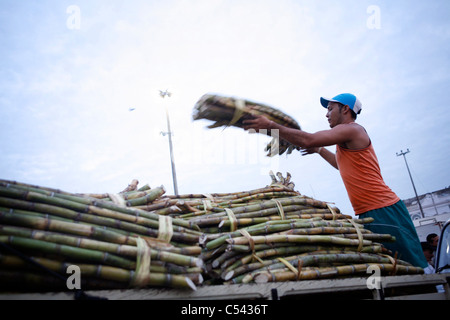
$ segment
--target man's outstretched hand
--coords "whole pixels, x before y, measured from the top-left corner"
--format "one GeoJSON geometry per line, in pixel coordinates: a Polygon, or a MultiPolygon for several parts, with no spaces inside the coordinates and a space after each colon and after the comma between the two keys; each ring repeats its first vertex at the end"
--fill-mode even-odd
{"type": "Polygon", "coordinates": [[[312,147],[310,148],[301,148],[300,151],[303,157],[304,156],[311,154],[318,153],[319,147],[312,147]]]}
{"type": "Polygon", "coordinates": [[[252,116],[252,118],[244,120],[243,123],[243,128],[244,130],[248,130],[253,129],[253,130],[258,131],[262,129],[265,129],[270,130],[273,125],[273,121],[270,120],[266,117],[262,115],[254,115],[256,116],[252,116]]]}

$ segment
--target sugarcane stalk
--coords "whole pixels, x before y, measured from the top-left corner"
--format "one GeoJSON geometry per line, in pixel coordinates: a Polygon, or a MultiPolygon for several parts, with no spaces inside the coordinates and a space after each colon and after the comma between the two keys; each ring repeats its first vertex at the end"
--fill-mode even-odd
{"type": "MultiPolygon", "coordinates": [[[[266,234],[270,233],[279,232],[296,228],[303,228],[326,227],[354,227],[350,222],[342,221],[329,221],[319,220],[312,218],[314,219],[308,219],[276,221],[271,221],[255,225],[245,228],[249,233],[251,235],[266,234]]],[[[239,230],[234,232],[231,232],[221,236],[211,237],[206,236],[204,240],[203,238],[200,242],[205,242],[212,238],[216,238],[208,242],[205,245],[207,249],[211,249],[219,246],[225,242],[229,238],[239,237],[242,235],[239,230]]]]}
{"type": "MultiPolygon", "coordinates": [[[[80,212],[88,212],[89,205],[123,213],[135,216],[141,216],[149,219],[158,220],[160,216],[157,214],[132,208],[124,207],[115,204],[109,201],[105,201],[97,199],[92,199],[85,197],[70,195],[63,193],[58,193],[48,192],[44,190],[39,190],[39,192],[29,191],[26,189],[15,189],[11,186],[7,187],[0,186],[0,195],[9,198],[13,198],[25,200],[37,203],[43,203],[80,212]]],[[[188,222],[181,219],[173,219],[173,224],[187,228],[195,228],[191,222],[188,222]]]]}
{"type": "Polygon", "coordinates": [[[340,230],[344,230],[341,228],[345,228],[354,227],[351,223],[335,221],[305,220],[293,220],[290,223],[282,221],[277,221],[279,223],[272,223],[276,221],[272,221],[267,223],[259,225],[255,225],[248,228],[251,232],[251,235],[265,234],[276,233],[290,234],[290,231],[296,230],[320,228],[328,228],[328,230],[335,228],[340,228],[340,230]]]}
{"type": "Polygon", "coordinates": [[[221,199],[229,199],[227,200],[243,198],[263,193],[273,193],[289,191],[289,192],[293,191],[293,190],[283,185],[270,185],[263,188],[259,188],[247,191],[243,191],[227,193],[215,193],[211,194],[211,195],[215,201],[216,202],[222,202],[221,199]]]}
{"type": "MultiPolygon", "coordinates": [[[[12,290],[29,290],[34,288],[41,290],[48,288],[59,290],[67,290],[66,283],[62,283],[59,279],[42,274],[26,272],[11,272],[0,270],[0,279],[2,283],[10,284],[12,290]]],[[[148,286],[165,287],[178,288],[182,289],[186,288],[196,290],[196,286],[190,278],[185,276],[179,275],[156,273],[152,273],[145,281],[143,285],[148,286]]],[[[89,278],[87,277],[81,277],[81,287],[85,289],[89,289],[93,290],[97,289],[116,289],[120,288],[124,289],[132,287],[125,282],[89,278]]],[[[92,267],[83,269],[87,272],[92,273],[92,267]]],[[[133,274],[125,274],[123,278],[128,277],[133,274]]]]}
{"type": "MultiPolygon", "coordinates": [[[[301,228],[293,228],[282,232],[282,234],[297,235],[305,235],[334,234],[332,235],[356,234],[357,232],[355,228],[349,227],[335,227],[321,226],[323,227],[301,228]]],[[[370,231],[365,229],[360,229],[360,232],[366,235],[370,233],[370,231]]]]}
{"type": "MultiPolygon", "coordinates": [[[[286,208],[285,211],[289,211],[289,206],[297,205],[298,206],[304,206],[302,207],[292,208],[300,210],[310,208],[312,207],[326,209],[328,208],[326,203],[321,201],[298,195],[290,197],[280,197],[276,199],[282,204],[283,208],[286,208]]],[[[272,208],[277,208],[277,204],[271,200],[262,200],[252,203],[246,202],[242,202],[243,206],[233,209],[233,212],[237,215],[242,213],[246,213],[255,211],[259,211],[272,208]]],[[[226,201],[216,204],[219,206],[224,207],[228,207],[230,204],[237,203],[242,200],[242,198],[236,200],[226,201]]],[[[336,207],[336,213],[340,213],[338,209],[336,207]]],[[[258,196],[258,194],[254,194],[256,195],[251,196],[258,196]]],[[[223,209],[222,210],[222,214],[224,214],[223,209]]]]}
{"type": "Polygon", "coordinates": [[[136,239],[110,230],[106,230],[102,228],[83,224],[63,221],[47,218],[29,216],[16,213],[12,214],[10,213],[0,212],[0,222],[2,223],[15,225],[42,230],[47,230],[71,234],[120,244],[127,244],[136,245],[136,239]]]}
{"type": "MultiPolygon", "coordinates": [[[[295,267],[297,267],[299,262],[301,261],[303,267],[323,265],[324,264],[330,264],[339,262],[350,263],[390,263],[389,259],[375,254],[359,253],[338,253],[334,254],[313,254],[305,256],[303,255],[295,255],[284,258],[291,263],[295,267]]],[[[224,280],[229,280],[242,274],[248,273],[252,276],[260,272],[265,270],[269,271],[275,269],[285,268],[285,265],[277,259],[263,261],[264,263],[257,262],[255,263],[245,264],[227,272],[223,276],[224,280]]]]}
{"type": "Polygon", "coordinates": [[[244,256],[243,254],[232,251],[225,251],[225,252],[215,259],[213,260],[211,264],[213,268],[219,268],[221,265],[227,261],[227,263],[233,263],[231,262],[235,260],[233,259],[237,259],[236,256],[244,256]]]}
{"type": "MultiPolygon", "coordinates": [[[[334,218],[333,214],[326,213],[321,213],[316,211],[323,210],[328,210],[326,209],[304,209],[301,211],[295,211],[293,212],[289,211],[285,212],[286,216],[285,215],[286,220],[303,219],[317,218],[321,218],[325,220],[330,220],[334,218]]],[[[279,221],[284,219],[279,215],[277,210],[273,209],[267,209],[266,208],[267,212],[272,211],[277,215],[273,216],[273,215],[261,217],[238,218],[243,215],[237,215],[237,224],[239,226],[245,226],[257,224],[266,222],[271,221],[279,221]]],[[[230,220],[225,217],[224,216],[219,224],[219,228],[225,227],[229,227],[231,223],[230,220]]],[[[349,216],[339,214],[335,217],[338,219],[345,219],[349,216]]],[[[259,211],[258,214],[259,214],[265,211],[259,211]]]]}
{"type": "MultiPolygon", "coordinates": [[[[80,269],[82,278],[87,277],[97,277],[103,279],[116,281],[129,284],[132,279],[132,272],[125,269],[103,265],[91,265],[77,262],[76,264],[80,269]]],[[[30,259],[46,268],[61,274],[66,274],[67,268],[74,263],[72,263],[40,257],[35,257],[31,256],[30,259]]],[[[0,265],[11,268],[29,269],[29,266],[27,262],[16,256],[2,255],[0,253],[0,265]]]]}
{"type": "MultiPolygon", "coordinates": [[[[134,275],[132,271],[125,269],[103,265],[95,265],[83,263],[76,263],[81,272],[81,278],[96,278],[124,283],[130,286],[134,275]]],[[[202,284],[203,279],[200,273],[187,273],[178,275],[166,273],[151,272],[147,284],[163,286],[165,280],[171,285],[182,288],[190,287],[189,282],[182,278],[188,277],[194,284],[202,284]]],[[[30,257],[30,259],[53,271],[65,274],[67,269],[72,263],[38,257],[30,257]]],[[[2,256],[0,253],[0,265],[15,268],[28,268],[27,263],[23,260],[15,256],[2,256]]]]}
{"type": "MultiPolygon", "coordinates": [[[[249,212],[243,213],[236,213],[236,208],[231,209],[235,215],[238,226],[248,224],[248,220],[243,219],[250,219],[254,218],[255,223],[260,223],[264,221],[277,220],[273,218],[274,215],[280,218],[278,208],[273,208],[265,209],[258,211],[249,212]],[[263,217],[261,220],[255,219],[263,217]]],[[[200,216],[199,218],[195,218],[191,220],[201,227],[216,225],[220,228],[225,226],[229,227],[231,223],[227,215],[222,213],[216,215],[200,216]]],[[[294,213],[299,211],[288,211],[292,208],[287,208],[284,214],[294,213]]],[[[292,210],[296,210],[293,207],[292,210]]]]}
{"type": "MultiPolygon", "coordinates": [[[[51,232],[40,231],[12,226],[4,226],[0,225],[0,234],[5,235],[22,237],[49,242],[87,249],[96,250],[136,259],[137,253],[137,247],[128,245],[120,245],[112,243],[77,237],[51,232]]],[[[159,250],[151,249],[151,258],[183,266],[200,267],[204,264],[201,259],[172,252],[168,252],[163,250],[159,250]]]]}
{"type": "MultiPolygon", "coordinates": [[[[329,266],[339,263],[345,264],[378,263],[387,264],[391,264],[390,259],[389,258],[374,254],[360,253],[337,253],[335,254],[313,254],[304,256],[290,257],[289,262],[296,268],[301,261],[303,267],[315,266],[319,267],[324,265],[329,266]]],[[[285,264],[278,262],[266,267],[265,266],[265,270],[286,269],[285,264]]],[[[256,270],[252,273],[255,274],[260,271],[256,270]]]]}
{"type": "Polygon", "coordinates": [[[16,181],[0,179],[0,186],[7,187],[11,187],[24,189],[33,190],[39,192],[47,192],[52,193],[65,194],[69,195],[71,193],[62,190],[53,188],[35,185],[16,181]]]}
{"type": "MultiPolygon", "coordinates": [[[[291,205],[302,205],[320,208],[326,209],[327,205],[325,202],[302,196],[297,194],[287,197],[280,197],[276,199],[284,206],[291,205]]],[[[263,200],[253,204],[250,204],[246,206],[236,210],[235,214],[252,211],[256,211],[276,207],[276,203],[271,200],[263,200]]],[[[225,206],[229,204],[236,203],[239,201],[243,202],[243,198],[236,200],[227,201],[217,204],[221,206],[225,206]]],[[[257,194],[247,198],[255,197],[259,197],[259,195],[257,194]]]]}
{"type": "MultiPolygon", "coordinates": [[[[27,216],[36,217],[46,218],[50,217],[55,220],[63,221],[68,222],[74,222],[74,220],[73,219],[65,218],[60,216],[50,215],[47,213],[40,212],[34,211],[24,210],[13,208],[9,208],[0,206],[0,212],[23,215],[27,216]]],[[[0,196],[0,200],[1,202],[1,198],[0,196]]]]}
{"type": "Polygon", "coordinates": [[[227,245],[226,244],[222,244],[222,245],[216,248],[208,250],[202,251],[202,252],[200,256],[203,260],[204,261],[206,262],[215,258],[221,254],[227,249],[227,245]]]}
{"type": "MultiPolygon", "coordinates": [[[[362,234],[363,239],[369,240],[375,242],[373,241],[380,242],[395,242],[396,238],[393,236],[389,234],[377,234],[366,233],[362,234]]],[[[358,235],[356,234],[350,234],[346,233],[348,234],[335,234],[335,236],[352,239],[358,239],[358,235]]]]}
{"type": "Polygon", "coordinates": [[[175,253],[186,256],[198,256],[201,254],[202,250],[202,248],[201,247],[197,245],[192,245],[194,246],[182,246],[178,247],[172,246],[164,249],[164,251],[175,253]]]}
{"type": "MultiPolygon", "coordinates": [[[[269,235],[267,236],[253,236],[252,238],[255,244],[261,243],[265,243],[267,244],[280,242],[299,243],[328,243],[347,246],[359,246],[359,240],[347,239],[332,236],[318,235],[269,235]]],[[[238,238],[227,239],[226,242],[233,244],[247,244],[249,240],[245,237],[236,237],[238,238]]],[[[370,245],[372,242],[368,240],[363,240],[363,245],[370,245]]]]}
{"type": "Polygon", "coordinates": [[[241,258],[237,261],[230,265],[223,264],[224,273],[222,274],[227,274],[238,267],[245,265],[249,263],[254,260],[254,255],[261,259],[274,256],[283,256],[301,253],[306,252],[310,250],[310,246],[287,246],[285,247],[281,247],[268,249],[256,252],[253,254],[247,255],[241,258]]]}
{"type": "MultiPolygon", "coordinates": [[[[51,221],[63,221],[69,223],[74,223],[78,225],[84,225],[88,227],[92,227],[96,230],[103,230],[110,231],[114,234],[118,234],[127,237],[131,239],[131,244],[135,244],[135,240],[136,234],[131,233],[120,229],[97,225],[92,223],[76,221],[76,220],[65,218],[58,216],[37,212],[24,210],[0,207],[0,213],[7,214],[3,216],[3,219],[14,219],[12,215],[24,218],[28,216],[29,218],[28,220],[18,219],[12,220],[14,224],[27,226],[32,224],[33,218],[38,217],[44,219],[44,221],[48,221],[45,219],[51,219],[51,221]]],[[[39,222],[37,225],[46,225],[40,220],[35,220],[39,222]]],[[[70,232],[70,226],[66,229],[70,232]]],[[[100,240],[105,240],[101,236],[100,240]]],[[[73,229],[77,229],[75,225],[73,229]]]]}
{"type": "MultiPolygon", "coordinates": [[[[394,266],[391,264],[369,263],[371,264],[357,264],[341,266],[317,268],[313,268],[310,270],[303,270],[299,276],[292,272],[280,272],[272,273],[264,271],[256,275],[254,281],[257,283],[275,282],[284,281],[290,281],[298,279],[301,280],[308,280],[340,276],[362,274],[366,273],[368,267],[372,265],[376,266],[381,270],[382,274],[386,274],[394,270],[394,266]]],[[[414,273],[418,274],[423,273],[423,269],[409,266],[397,266],[396,270],[398,274],[410,274],[414,273]]]]}
{"type": "Polygon", "coordinates": [[[39,230],[20,227],[0,225],[0,235],[15,236],[60,244],[87,249],[97,250],[131,258],[136,258],[136,254],[137,250],[136,246],[128,245],[121,245],[114,243],[103,241],[95,240],[88,238],[83,238],[60,233],[39,230]]]}
{"type": "Polygon", "coordinates": [[[298,192],[286,191],[284,192],[272,192],[256,194],[233,200],[231,200],[225,201],[217,204],[220,206],[224,206],[238,203],[247,202],[254,200],[266,199],[266,198],[287,197],[298,196],[298,192]]]}
{"type": "MultiPolygon", "coordinates": [[[[81,212],[94,212],[98,214],[113,215],[117,217],[113,212],[104,210],[91,206],[82,205],[85,211],[77,211],[57,206],[40,203],[36,203],[20,200],[0,197],[0,205],[16,208],[34,210],[50,213],[68,218],[98,225],[121,229],[127,231],[143,236],[158,237],[158,230],[156,229],[149,228],[136,224],[110,218],[83,213],[81,212]]],[[[196,235],[191,233],[182,233],[175,231],[173,233],[173,240],[185,241],[191,243],[196,243],[201,234],[196,235]]],[[[148,221],[150,220],[139,219],[136,216],[137,221],[148,221]]]]}
{"type": "Polygon", "coordinates": [[[149,204],[141,205],[133,207],[133,208],[144,211],[155,213],[158,211],[156,210],[163,210],[167,207],[175,204],[177,202],[175,201],[171,201],[170,199],[166,199],[163,201],[160,199],[156,200],[153,203],[149,204]]]}
{"type": "MultiPolygon", "coordinates": [[[[159,222],[154,220],[142,217],[134,216],[129,215],[107,209],[100,208],[93,206],[87,206],[88,213],[94,214],[100,216],[114,219],[141,225],[147,227],[155,229],[159,229],[159,222]]],[[[201,232],[194,230],[175,225],[173,228],[174,231],[182,233],[186,233],[198,236],[202,234],[201,232]]]]}
{"type": "MultiPolygon", "coordinates": [[[[280,215],[276,203],[272,201],[262,201],[255,204],[246,205],[242,207],[234,208],[232,210],[236,218],[247,218],[268,216],[275,215],[280,215]]],[[[288,214],[296,210],[299,214],[303,214],[300,210],[308,210],[304,212],[307,214],[312,214],[316,212],[316,210],[306,209],[303,207],[297,207],[295,206],[298,201],[305,203],[305,201],[310,201],[310,199],[294,197],[293,198],[287,199],[282,198],[278,201],[283,205],[283,210],[288,214]]],[[[210,225],[214,224],[218,224],[222,222],[227,220],[227,216],[224,210],[218,213],[209,215],[206,217],[202,217],[195,219],[190,220],[200,226],[210,225]]],[[[230,222],[223,222],[228,224],[230,222]]],[[[329,209],[327,209],[329,213],[329,209]]]]}
{"type": "Polygon", "coordinates": [[[127,206],[133,206],[142,205],[153,202],[156,199],[161,196],[166,192],[164,187],[162,186],[160,187],[148,190],[144,196],[136,198],[130,199],[126,202],[127,206]]]}
{"type": "MultiPolygon", "coordinates": [[[[264,266],[269,266],[273,264],[278,264],[279,260],[276,258],[271,260],[262,260],[263,263],[257,262],[250,263],[239,267],[226,273],[225,271],[222,275],[225,279],[230,279],[231,283],[235,284],[240,283],[247,283],[253,281],[253,275],[265,269],[264,266]]],[[[297,266],[295,261],[305,256],[340,254],[355,254],[354,249],[349,247],[340,247],[320,246],[314,245],[316,246],[310,246],[310,248],[307,252],[297,255],[286,257],[285,259],[291,262],[294,261],[294,265],[297,266]]],[[[377,255],[383,250],[379,244],[363,247],[360,253],[368,253],[377,255]]]]}
{"type": "Polygon", "coordinates": [[[172,206],[171,206],[156,210],[152,211],[152,213],[160,215],[178,215],[182,213],[183,211],[178,207],[174,205],[172,206]]]}
{"type": "MultiPolygon", "coordinates": [[[[143,190],[137,190],[126,192],[120,192],[119,195],[125,200],[130,200],[144,197],[148,195],[153,189],[147,188],[149,189],[143,190]]],[[[152,202],[157,199],[156,198],[151,201],[152,202]]],[[[158,190],[158,192],[161,192],[161,190],[158,190]]]]}
{"type": "Polygon", "coordinates": [[[252,247],[248,245],[242,245],[228,244],[227,246],[227,250],[229,251],[233,251],[243,253],[248,253],[254,251],[258,251],[275,248],[279,247],[290,246],[290,244],[288,243],[274,243],[272,244],[256,244],[252,247]]]}
{"type": "Polygon", "coordinates": [[[0,236],[0,242],[11,246],[30,250],[34,252],[48,253],[70,258],[93,262],[104,263],[108,265],[129,269],[135,269],[135,261],[124,258],[96,250],[80,248],[37,240],[14,236],[0,236]]]}
{"type": "Polygon", "coordinates": [[[42,203],[35,203],[27,201],[0,197],[0,205],[5,205],[14,208],[34,210],[60,216],[71,219],[75,221],[80,221],[100,226],[104,226],[121,229],[143,235],[157,237],[158,233],[156,229],[147,228],[134,224],[110,218],[83,213],[89,210],[89,206],[85,206],[85,211],[77,211],[53,205],[50,205],[42,203]]]}

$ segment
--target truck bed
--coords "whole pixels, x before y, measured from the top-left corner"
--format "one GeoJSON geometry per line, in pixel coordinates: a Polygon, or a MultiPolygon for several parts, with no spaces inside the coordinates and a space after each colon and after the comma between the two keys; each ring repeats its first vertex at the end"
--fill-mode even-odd
{"type": "MultiPolygon", "coordinates": [[[[449,286],[450,274],[437,274],[425,275],[416,275],[388,276],[381,277],[381,289],[369,289],[367,285],[368,277],[281,282],[258,284],[212,285],[198,287],[196,291],[167,288],[134,289],[120,290],[98,290],[85,292],[89,297],[104,298],[111,300],[268,300],[309,299],[343,299],[394,300],[450,300],[449,286]],[[440,286],[440,292],[436,286],[440,286]]],[[[57,292],[55,293],[30,293],[10,294],[6,293],[0,294],[0,300],[74,300],[74,292],[57,292]]]]}

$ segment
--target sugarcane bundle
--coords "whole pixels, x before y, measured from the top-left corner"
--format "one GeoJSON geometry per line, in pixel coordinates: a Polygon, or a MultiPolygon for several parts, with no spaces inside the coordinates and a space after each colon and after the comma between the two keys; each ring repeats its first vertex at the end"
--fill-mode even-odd
{"type": "MultiPolygon", "coordinates": [[[[175,207],[179,210],[172,210],[168,215],[188,221],[200,227],[203,234],[199,242],[204,248],[201,257],[205,264],[205,275],[212,282],[231,282],[236,283],[254,281],[263,281],[264,276],[253,277],[263,268],[266,273],[270,270],[273,258],[282,259],[313,254],[313,261],[322,261],[319,266],[305,265],[305,273],[310,268],[334,267],[344,262],[357,264],[372,263],[381,263],[385,270],[391,270],[396,261],[380,255],[390,253],[378,242],[396,241],[390,234],[375,234],[363,228],[365,224],[370,223],[372,219],[353,219],[349,216],[341,213],[339,209],[326,202],[307,197],[294,190],[294,185],[288,172],[285,178],[279,171],[276,175],[270,172],[272,183],[266,187],[243,192],[198,194],[190,194],[177,196],[165,195],[154,201],[152,205],[162,204],[167,207],[175,207]],[[338,253],[338,261],[324,260],[323,252],[328,255],[338,253]]],[[[415,273],[422,271],[409,265],[401,260],[397,260],[399,265],[395,272],[415,273]]],[[[334,276],[345,274],[349,268],[339,268],[334,271],[316,271],[317,277],[334,276]]],[[[291,278],[285,277],[273,278],[276,282],[291,278]]],[[[293,267],[285,267],[284,272],[289,273],[293,267]]],[[[162,213],[164,209],[154,207],[155,211],[162,213]]],[[[310,274],[304,277],[299,279],[311,278],[310,274]]]]}
{"type": "MultiPolygon", "coordinates": [[[[404,261],[392,257],[392,253],[385,249],[381,242],[396,241],[391,234],[375,234],[363,227],[372,222],[373,218],[357,219],[341,213],[339,209],[325,202],[303,196],[298,192],[287,196],[269,199],[245,198],[248,202],[237,199],[216,203],[214,212],[210,212],[207,217],[195,216],[191,219],[204,230],[211,223],[218,223],[219,231],[204,234],[200,241],[204,248],[202,255],[210,282],[238,283],[297,280],[317,278],[358,275],[364,266],[374,264],[385,273],[422,273],[423,269],[414,267],[404,261]],[[229,231],[224,231],[219,228],[230,227],[229,231]]],[[[282,186],[286,181],[290,183],[290,173],[287,180],[278,172],[279,181],[271,172],[273,186],[282,186]]]]}
{"type": "MultiPolygon", "coordinates": [[[[339,209],[325,202],[316,200],[302,195],[293,189],[295,185],[291,180],[291,176],[288,172],[285,178],[279,171],[276,175],[270,172],[272,183],[265,187],[246,191],[226,193],[193,194],[174,196],[166,195],[154,201],[151,207],[159,214],[165,214],[188,221],[192,224],[199,226],[209,239],[217,237],[223,232],[233,231],[238,228],[270,221],[300,218],[323,217],[328,219],[344,217],[349,217],[340,213],[339,209]]],[[[149,209],[150,205],[145,207],[149,209]]]]}
{"type": "MultiPolygon", "coordinates": [[[[203,281],[202,274],[203,261],[199,257],[202,248],[198,245],[201,234],[198,227],[189,222],[156,214],[108,201],[82,195],[9,181],[0,180],[0,280],[5,284],[11,279],[16,279],[12,284],[17,289],[22,285],[50,283],[55,282],[48,279],[50,271],[61,274],[68,265],[78,265],[81,270],[81,278],[87,287],[121,288],[155,286],[196,288],[203,281]],[[48,272],[37,272],[30,264],[38,262],[48,272]],[[18,259],[17,251],[26,260],[18,259]],[[30,282],[19,282],[22,277],[30,282]],[[12,276],[13,272],[20,273],[12,276]]],[[[65,283],[58,282],[59,288],[64,289],[65,283]]]]}
{"type": "Polygon", "coordinates": [[[376,264],[386,276],[392,272],[400,274],[407,274],[422,273],[423,269],[414,267],[404,261],[392,257],[392,253],[386,250],[379,242],[395,241],[394,237],[388,234],[375,234],[364,228],[364,224],[370,223],[372,219],[349,219],[327,220],[320,218],[296,219],[281,221],[271,221],[238,230],[206,242],[203,257],[209,276],[216,281],[224,281],[228,283],[240,283],[272,281],[282,281],[308,279],[361,274],[362,265],[366,265],[365,272],[369,264],[376,264]],[[360,265],[352,269],[351,265],[360,265]]]}
{"type": "MultiPolygon", "coordinates": [[[[223,126],[228,127],[228,126],[243,127],[243,120],[251,118],[256,115],[264,115],[271,120],[284,126],[296,129],[300,129],[298,122],[288,115],[283,112],[268,105],[249,100],[210,94],[204,94],[198,101],[194,107],[193,116],[193,120],[205,119],[216,122],[207,128],[214,128],[223,126]]],[[[280,155],[286,152],[290,154],[293,150],[298,148],[285,140],[276,138],[269,131],[265,133],[273,137],[272,142],[267,145],[266,150],[269,156],[280,155]]]]}

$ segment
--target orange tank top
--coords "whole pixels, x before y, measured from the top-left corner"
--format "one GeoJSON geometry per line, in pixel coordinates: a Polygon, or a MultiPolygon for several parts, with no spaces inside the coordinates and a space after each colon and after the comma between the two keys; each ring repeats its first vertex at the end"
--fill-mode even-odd
{"type": "Polygon", "coordinates": [[[362,149],[354,150],[347,149],[338,145],[336,149],[336,159],[340,173],[347,191],[349,198],[356,215],[372,210],[381,208],[392,205],[400,200],[396,194],[386,185],[382,177],[378,160],[371,142],[368,147],[362,149]]]}

